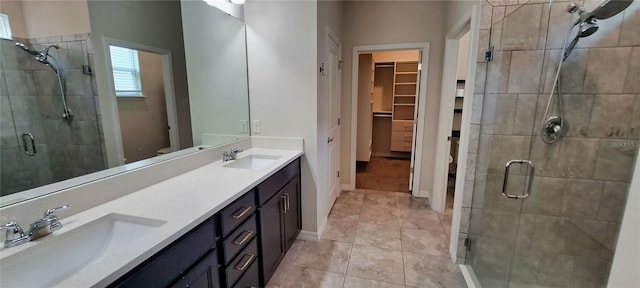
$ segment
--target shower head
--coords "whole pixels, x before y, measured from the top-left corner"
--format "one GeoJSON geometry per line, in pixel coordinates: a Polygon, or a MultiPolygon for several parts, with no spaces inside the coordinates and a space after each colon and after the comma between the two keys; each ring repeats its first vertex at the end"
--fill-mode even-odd
{"type": "Polygon", "coordinates": [[[59,49],[59,46],[55,45],[51,45],[47,46],[44,50],[40,51],[37,51],[27,47],[22,43],[16,42],[16,46],[33,55],[36,55],[35,60],[43,64],[48,66],[56,73],[58,73],[58,69],[47,59],[50,57],[54,58],[50,55],[49,56],[49,52],[50,48],[59,49]]]}
{"type": "Polygon", "coordinates": [[[563,61],[566,60],[571,53],[575,48],[580,38],[588,37],[595,33],[599,28],[599,27],[595,18],[591,18],[586,21],[579,23],[578,33],[576,35],[569,45],[565,49],[563,57],[563,61]]]}
{"type": "Polygon", "coordinates": [[[27,47],[22,43],[18,42],[15,43],[16,46],[33,55],[40,55],[40,52],[33,50],[27,47]]]}
{"type": "Polygon", "coordinates": [[[592,17],[601,20],[609,18],[621,12],[629,6],[630,6],[633,0],[606,0],[591,12],[589,13],[588,17],[590,18],[592,17]]]}

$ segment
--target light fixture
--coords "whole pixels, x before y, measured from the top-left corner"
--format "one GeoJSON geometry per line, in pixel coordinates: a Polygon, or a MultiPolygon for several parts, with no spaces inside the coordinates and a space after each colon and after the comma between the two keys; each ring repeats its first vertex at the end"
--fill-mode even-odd
{"type": "Polygon", "coordinates": [[[244,0],[227,0],[227,2],[234,4],[242,5],[245,4],[246,1],[244,0]]]}

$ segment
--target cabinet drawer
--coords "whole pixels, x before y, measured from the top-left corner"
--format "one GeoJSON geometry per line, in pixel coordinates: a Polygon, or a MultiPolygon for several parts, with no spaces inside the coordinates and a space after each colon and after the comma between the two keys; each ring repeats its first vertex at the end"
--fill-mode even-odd
{"type": "Polygon", "coordinates": [[[163,250],[114,283],[111,287],[165,287],[184,272],[202,256],[212,249],[215,245],[215,228],[213,220],[208,220],[163,250]]]}
{"type": "Polygon", "coordinates": [[[225,264],[227,264],[245,247],[256,237],[257,233],[256,217],[253,215],[241,226],[236,230],[230,234],[228,238],[224,240],[224,254],[225,264]]]}
{"type": "Polygon", "coordinates": [[[254,262],[250,267],[240,279],[233,287],[236,288],[255,288],[260,287],[259,278],[259,268],[258,261],[254,261],[254,262]]]}
{"type": "Polygon", "coordinates": [[[413,132],[413,121],[403,121],[395,120],[393,121],[392,122],[392,131],[405,132],[413,132]]]}
{"type": "Polygon", "coordinates": [[[301,160],[297,159],[273,175],[258,185],[258,200],[259,206],[261,206],[274,195],[295,176],[299,174],[300,168],[300,161],[301,160]]]}
{"type": "Polygon", "coordinates": [[[410,142],[403,142],[405,141],[400,142],[392,141],[391,146],[391,151],[406,152],[411,152],[412,150],[412,143],[410,142]]]}
{"type": "Polygon", "coordinates": [[[252,264],[258,262],[257,242],[255,238],[230,264],[225,270],[227,287],[232,287],[243,274],[250,269],[252,264]]]}
{"type": "Polygon", "coordinates": [[[227,237],[229,233],[235,229],[239,225],[254,214],[256,208],[255,201],[255,190],[251,190],[243,196],[225,208],[220,212],[220,220],[222,235],[223,237],[227,237]]]}
{"type": "Polygon", "coordinates": [[[411,132],[404,132],[392,131],[392,142],[405,142],[412,143],[413,137],[413,133],[411,132]]]}

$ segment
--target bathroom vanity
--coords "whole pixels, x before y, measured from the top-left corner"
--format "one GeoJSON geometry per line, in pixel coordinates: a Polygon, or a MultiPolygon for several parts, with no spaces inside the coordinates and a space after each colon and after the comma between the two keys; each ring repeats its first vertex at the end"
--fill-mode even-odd
{"type": "Polygon", "coordinates": [[[109,286],[112,287],[264,287],[274,272],[286,252],[295,240],[301,228],[300,199],[300,162],[298,158],[233,202],[192,230],[109,286]]]}
{"type": "Polygon", "coordinates": [[[18,246],[0,248],[0,286],[5,287],[264,287],[301,230],[301,173],[302,139],[282,139],[253,137],[222,146],[208,149],[93,183],[81,188],[100,192],[104,186],[114,191],[124,189],[131,183],[149,183],[145,187],[97,205],[82,207],[86,203],[72,189],[2,209],[3,215],[13,215],[21,225],[40,213],[41,207],[47,207],[52,203],[70,204],[70,209],[59,215],[63,227],[56,232],[18,246]],[[233,148],[245,149],[234,160],[222,161],[222,153],[233,148]],[[175,171],[173,176],[157,182],[149,182],[151,176],[168,170],[175,171]],[[206,163],[184,170],[186,166],[206,159],[206,163]],[[24,216],[18,212],[30,212],[24,216]]]}

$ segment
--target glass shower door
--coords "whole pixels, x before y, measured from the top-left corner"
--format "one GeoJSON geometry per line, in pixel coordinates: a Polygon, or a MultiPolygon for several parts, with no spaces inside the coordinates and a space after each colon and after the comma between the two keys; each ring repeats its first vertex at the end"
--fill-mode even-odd
{"type": "MultiPolygon", "coordinates": [[[[479,126],[479,133],[469,234],[470,243],[465,262],[473,271],[483,287],[605,287],[612,260],[638,146],[640,105],[638,75],[628,65],[640,61],[640,41],[624,39],[624,29],[640,29],[637,24],[627,20],[640,15],[640,4],[636,2],[620,14],[599,22],[601,29],[588,38],[582,38],[562,66],[558,86],[554,82],[567,32],[578,16],[568,13],[569,2],[542,3],[531,1],[522,5],[492,6],[484,1],[480,35],[481,49],[478,57],[484,58],[484,48],[493,48],[490,62],[479,58],[475,101],[482,108],[471,124],[479,126]],[[560,115],[566,125],[563,136],[555,143],[547,144],[541,138],[543,120],[560,115]],[[511,165],[505,182],[506,164],[512,160],[529,160],[535,167],[532,178],[529,166],[516,163],[511,165]],[[553,86],[563,102],[562,109],[554,101],[546,112],[553,86]],[[503,192],[512,195],[529,195],[524,199],[504,197],[503,192]]],[[[592,1],[585,8],[588,12],[599,4],[592,1]]]]}

